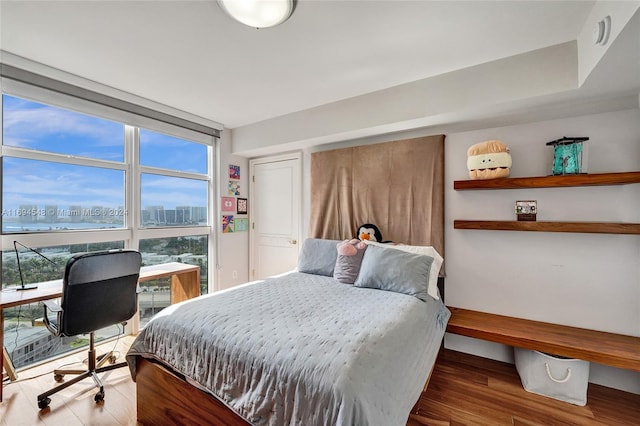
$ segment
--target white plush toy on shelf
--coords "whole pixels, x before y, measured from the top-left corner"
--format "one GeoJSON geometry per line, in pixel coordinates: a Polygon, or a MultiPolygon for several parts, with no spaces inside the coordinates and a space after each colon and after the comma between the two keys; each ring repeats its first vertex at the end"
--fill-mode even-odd
{"type": "Polygon", "coordinates": [[[490,179],[504,177],[508,177],[510,173],[510,169],[512,165],[512,161],[509,149],[504,143],[498,140],[490,140],[473,145],[467,150],[467,164],[470,178],[474,180],[490,179]]]}

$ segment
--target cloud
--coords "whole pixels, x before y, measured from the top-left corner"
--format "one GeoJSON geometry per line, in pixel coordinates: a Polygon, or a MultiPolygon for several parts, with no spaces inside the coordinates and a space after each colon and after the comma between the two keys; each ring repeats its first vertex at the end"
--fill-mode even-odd
{"type": "MultiPolygon", "coordinates": [[[[5,145],[10,146],[120,162],[124,161],[124,124],[52,106],[5,95],[3,96],[4,128],[3,139],[5,145]]],[[[207,145],[144,129],[140,130],[140,148],[142,164],[151,166],[204,174],[207,172],[207,145]]]]}
{"type": "Polygon", "coordinates": [[[159,176],[153,175],[143,175],[141,189],[142,194],[141,199],[143,207],[155,205],[161,205],[168,209],[176,208],[175,206],[207,206],[207,182],[181,178],[159,176]]]}
{"type": "Polygon", "coordinates": [[[3,144],[10,146],[81,155],[80,152],[69,152],[76,147],[83,149],[82,155],[94,158],[106,158],[99,152],[106,152],[112,159],[114,147],[119,150],[121,161],[124,143],[124,125],[107,120],[17,98],[3,95],[3,144]]]}
{"type": "Polygon", "coordinates": [[[85,206],[97,205],[108,206],[120,206],[124,204],[124,172],[121,171],[20,159],[10,158],[5,158],[3,178],[4,190],[3,209],[16,208],[23,204],[48,205],[66,206],[70,204],[79,204],[85,206]]]}
{"type": "MultiPolygon", "coordinates": [[[[22,205],[36,205],[40,207],[47,205],[54,205],[60,208],[66,208],[71,205],[116,207],[124,205],[124,172],[116,170],[13,158],[5,158],[3,178],[4,190],[3,209],[15,209],[22,205]]],[[[161,205],[168,209],[172,209],[179,205],[200,206],[207,206],[207,182],[181,178],[160,176],[145,174],[142,180],[142,199],[143,207],[149,205],[161,205]]]]}
{"type": "Polygon", "coordinates": [[[160,167],[196,173],[207,173],[207,149],[206,145],[177,138],[168,135],[152,132],[145,129],[141,129],[140,134],[140,148],[141,164],[156,167],[160,167]]]}

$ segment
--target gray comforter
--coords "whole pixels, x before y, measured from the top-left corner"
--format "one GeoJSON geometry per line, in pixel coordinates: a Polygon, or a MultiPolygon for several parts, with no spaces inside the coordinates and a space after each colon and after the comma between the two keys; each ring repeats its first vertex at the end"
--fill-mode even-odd
{"type": "Polygon", "coordinates": [[[430,298],[426,303],[414,297],[396,293],[341,284],[329,277],[294,272],[280,277],[246,285],[171,306],[159,313],[141,332],[126,356],[135,381],[135,355],[156,359],[185,375],[191,382],[211,393],[253,425],[405,425],[411,408],[417,400],[435,361],[450,313],[443,304],[430,298]]]}

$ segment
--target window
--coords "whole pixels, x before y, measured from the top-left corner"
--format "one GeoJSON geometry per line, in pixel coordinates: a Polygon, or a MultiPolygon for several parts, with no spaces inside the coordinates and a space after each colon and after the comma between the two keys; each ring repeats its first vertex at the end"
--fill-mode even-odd
{"type": "Polygon", "coordinates": [[[140,129],[140,165],[201,174],[207,174],[207,150],[205,145],[194,143],[168,135],[155,132],[145,129],[140,129]]]}
{"type": "MultiPolygon", "coordinates": [[[[2,136],[0,148],[1,174],[1,208],[2,288],[61,278],[67,261],[73,253],[118,248],[131,248],[141,251],[144,266],[173,261],[199,265],[201,269],[201,292],[207,294],[211,275],[208,266],[212,254],[214,227],[210,210],[216,187],[214,179],[214,136],[130,113],[2,78],[2,136]],[[18,252],[23,275],[21,280],[13,241],[19,241],[18,252]],[[52,262],[47,261],[21,245],[36,249],[52,262]]],[[[84,337],[57,339],[41,327],[32,327],[33,318],[42,317],[42,308],[36,304],[5,310],[5,343],[17,368],[85,345],[84,337]]],[[[142,325],[155,313],[169,304],[168,280],[143,283],[140,310],[142,325]]],[[[123,333],[117,326],[96,333],[100,339],[123,333]]]]}
{"type": "MultiPolygon", "coordinates": [[[[143,255],[143,262],[144,266],[170,262],[181,262],[200,266],[200,289],[202,294],[206,293],[206,278],[208,274],[208,259],[207,255],[208,239],[206,235],[195,236],[145,239],[140,240],[140,250],[143,255]]],[[[140,282],[139,306],[140,322],[143,327],[153,315],[169,305],[170,297],[170,278],[140,282]]]]}
{"type": "Polygon", "coordinates": [[[16,97],[3,94],[3,145],[25,149],[120,162],[124,161],[124,125],[119,123],[16,97]]]}
{"type": "Polygon", "coordinates": [[[125,206],[125,175],[123,170],[117,170],[11,157],[6,156],[3,160],[2,193],[2,233],[38,232],[43,231],[117,228],[124,228],[125,206]]]}
{"type": "Polygon", "coordinates": [[[165,226],[207,225],[207,210],[208,190],[206,181],[151,174],[141,174],[141,205],[142,209],[140,213],[142,227],[165,226]]]}
{"type": "Polygon", "coordinates": [[[140,138],[140,222],[141,227],[208,226],[208,203],[209,199],[207,149],[205,145],[168,135],[150,131],[144,128],[139,130],[140,138]]]}

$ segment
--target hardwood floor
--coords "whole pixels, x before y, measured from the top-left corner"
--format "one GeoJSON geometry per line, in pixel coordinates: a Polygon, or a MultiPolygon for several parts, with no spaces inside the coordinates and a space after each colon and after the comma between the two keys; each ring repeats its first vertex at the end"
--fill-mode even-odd
{"type": "Polygon", "coordinates": [[[431,426],[448,425],[515,425],[519,426],[548,425],[588,425],[629,426],[640,425],[640,395],[632,394],[590,383],[588,388],[587,405],[582,407],[527,392],[522,387],[517,371],[513,365],[444,349],[440,354],[427,390],[423,394],[413,410],[407,426],[427,425],[431,426]]]}
{"type": "MultiPolygon", "coordinates": [[[[443,349],[438,360],[428,388],[414,408],[407,426],[513,425],[518,426],[549,425],[589,425],[628,426],[640,424],[640,396],[592,384],[589,385],[587,406],[581,407],[525,392],[516,371],[512,365],[443,349]]],[[[97,393],[90,379],[76,384],[51,397],[50,407],[42,411],[37,409],[36,395],[56,385],[50,372],[62,364],[81,361],[86,353],[80,353],[18,373],[18,381],[4,385],[4,402],[0,403],[0,426],[38,425],[68,426],[81,425],[136,425],[135,414],[136,406],[135,387],[126,368],[117,369],[102,375],[105,386],[105,402],[97,405],[92,398],[97,393]]],[[[120,340],[117,349],[123,355],[134,338],[129,336],[120,340]]],[[[113,347],[113,342],[105,344],[100,353],[113,347]]]]}
{"type": "MultiPolygon", "coordinates": [[[[136,425],[136,410],[135,385],[131,379],[128,368],[121,368],[100,374],[104,385],[105,402],[97,405],[93,400],[97,390],[92,379],[86,379],[67,388],[51,396],[50,406],[44,410],[39,410],[37,404],[37,395],[56,386],[52,373],[53,369],[61,366],[82,368],[81,363],[86,357],[86,350],[30,369],[18,372],[18,380],[10,383],[5,382],[3,392],[3,401],[0,405],[0,426],[26,426],[37,425],[60,426],[93,425],[121,425],[125,426],[136,425]]],[[[115,348],[119,362],[123,359],[124,355],[133,341],[134,336],[126,336],[119,339],[115,348]]],[[[96,347],[99,354],[113,350],[115,342],[109,342],[96,347]]]]}

